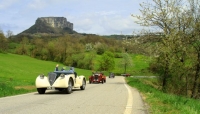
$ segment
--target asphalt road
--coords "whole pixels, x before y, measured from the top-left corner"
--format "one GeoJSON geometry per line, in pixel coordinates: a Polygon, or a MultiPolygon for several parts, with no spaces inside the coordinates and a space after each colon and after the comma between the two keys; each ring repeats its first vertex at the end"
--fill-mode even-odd
{"type": "Polygon", "coordinates": [[[85,90],[80,90],[76,89],[70,94],[65,94],[62,92],[57,91],[47,90],[45,94],[41,95],[36,92],[32,93],[14,96],[8,97],[0,98],[0,114],[148,114],[142,99],[139,93],[136,89],[132,88],[125,84],[124,77],[119,77],[111,78],[107,78],[107,82],[103,84],[99,83],[99,84],[87,84],[85,90]]]}

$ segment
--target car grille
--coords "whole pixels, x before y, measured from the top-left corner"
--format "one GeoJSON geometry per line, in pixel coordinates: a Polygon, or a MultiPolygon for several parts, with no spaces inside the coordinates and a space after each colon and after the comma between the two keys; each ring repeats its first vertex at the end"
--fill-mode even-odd
{"type": "Polygon", "coordinates": [[[49,73],[48,77],[50,85],[52,86],[56,79],[57,74],[55,73],[49,73]]]}
{"type": "Polygon", "coordinates": [[[98,75],[95,75],[94,78],[96,80],[98,80],[98,75]]]}

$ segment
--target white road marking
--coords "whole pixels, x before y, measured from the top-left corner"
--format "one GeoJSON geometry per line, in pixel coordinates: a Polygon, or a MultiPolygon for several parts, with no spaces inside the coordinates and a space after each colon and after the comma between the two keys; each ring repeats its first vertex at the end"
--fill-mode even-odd
{"type": "Polygon", "coordinates": [[[128,97],[127,104],[125,109],[124,114],[131,114],[132,111],[133,99],[132,93],[130,89],[127,85],[128,84],[124,84],[128,91],[128,97]]]}

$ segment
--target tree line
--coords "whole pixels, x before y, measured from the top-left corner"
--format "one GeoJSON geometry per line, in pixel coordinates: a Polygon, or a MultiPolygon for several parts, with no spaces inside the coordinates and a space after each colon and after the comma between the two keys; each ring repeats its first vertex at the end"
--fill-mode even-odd
{"type": "Polygon", "coordinates": [[[53,37],[53,38],[49,36],[45,37],[24,37],[26,36],[20,37],[10,37],[6,38],[2,32],[0,35],[1,44],[0,42],[0,46],[1,45],[0,49],[3,50],[0,52],[9,52],[22,55],[27,55],[31,57],[43,60],[49,61],[53,61],[61,63],[65,64],[63,65],[71,66],[84,69],[92,70],[109,71],[113,70],[115,65],[114,58],[120,58],[124,57],[120,53],[124,53],[124,49],[125,45],[119,40],[118,40],[111,38],[107,38],[96,35],[78,35],[66,34],[63,36],[57,37],[53,37]],[[95,63],[95,59],[96,55],[102,55],[102,56],[101,60],[98,60],[98,63],[99,67],[94,67],[98,64],[95,63]]]}

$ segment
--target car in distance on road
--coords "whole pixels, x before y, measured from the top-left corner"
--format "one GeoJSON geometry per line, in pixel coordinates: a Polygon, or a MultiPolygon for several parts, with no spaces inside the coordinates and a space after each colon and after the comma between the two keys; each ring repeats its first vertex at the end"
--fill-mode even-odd
{"type": "Polygon", "coordinates": [[[37,90],[39,94],[44,94],[46,90],[56,90],[63,91],[68,94],[72,93],[72,90],[76,88],[81,88],[79,89],[84,90],[86,86],[86,79],[84,75],[77,76],[77,74],[70,71],[56,71],[48,73],[48,76],[41,75],[37,76],[35,83],[37,90]]]}
{"type": "Polygon", "coordinates": [[[95,72],[97,73],[92,73],[94,74],[89,77],[89,81],[90,85],[92,83],[103,83],[101,84],[106,83],[106,77],[103,73],[99,72],[101,73],[95,72]]]}
{"type": "Polygon", "coordinates": [[[125,77],[130,77],[130,74],[128,73],[124,73],[126,74],[120,74],[125,77]]]}
{"type": "Polygon", "coordinates": [[[115,78],[115,74],[111,72],[110,71],[109,78],[115,78]]]}

